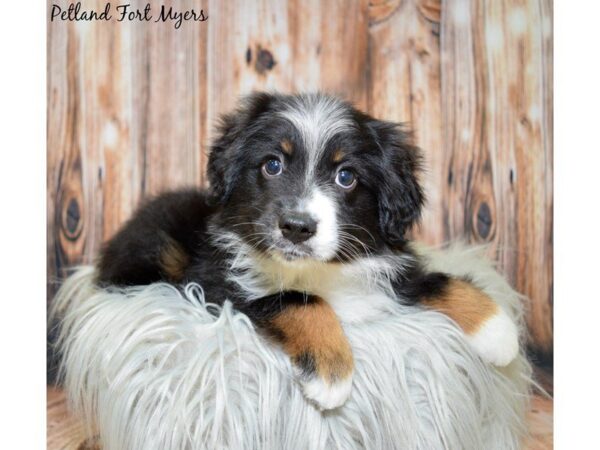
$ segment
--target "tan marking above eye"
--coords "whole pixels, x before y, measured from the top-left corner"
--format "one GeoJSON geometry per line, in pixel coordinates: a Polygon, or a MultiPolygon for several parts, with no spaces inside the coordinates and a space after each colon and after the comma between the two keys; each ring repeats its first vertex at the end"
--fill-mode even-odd
{"type": "Polygon", "coordinates": [[[344,153],[341,149],[337,149],[333,154],[332,159],[333,162],[338,163],[343,159],[344,153]]]}
{"type": "Polygon", "coordinates": [[[292,143],[287,139],[285,139],[281,141],[281,147],[284,152],[289,155],[291,155],[293,152],[293,148],[292,143]]]}

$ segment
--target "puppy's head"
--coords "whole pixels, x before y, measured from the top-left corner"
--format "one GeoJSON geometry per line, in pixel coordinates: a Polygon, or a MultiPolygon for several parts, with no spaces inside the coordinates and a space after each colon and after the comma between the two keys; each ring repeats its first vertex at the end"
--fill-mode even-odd
{"type": "Polygon", "coordinates": [[[208,172],[213,200],[220,205],[219,225],[262,253],[286,261],[309,259],[324,261],[345,261],[401,245],[407,231],[419,217],[423,201],[423,194],[416,177],[420,161],[419,150],[411,145],[407,135],[398,125],[374,119],[338,99],[320,94],[289,96],[260,93],[247,97],[235,113],[224,116],[210,154],[208,172]]]}

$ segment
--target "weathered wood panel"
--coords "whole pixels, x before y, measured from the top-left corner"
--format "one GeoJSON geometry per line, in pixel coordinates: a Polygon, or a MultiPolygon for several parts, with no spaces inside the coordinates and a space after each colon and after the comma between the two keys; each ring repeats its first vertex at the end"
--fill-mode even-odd
{"type": "Polygon", "coordinates": [[[551,76],[550,20],[550,2],[536,0],[503,2],[493,1],[471,2],[456,0],[443,3],[441,34],[442,56],[442,80],[441,91],[443,120],[444,164],[447,175],[447,185],[444,190],[446,239],[462,236],[471,242],[490,243],[490,255],[497,259],[502,270],[520,291],[533,300],[528,318],[533,341],[542,353],[551,353],[552,345],[552,147],[551,141],[552,91],[548,80],[551,76]]]}
{"type": "Polygon", "coordinates": [[[416,232],[416,238],[435,244],[445,240],[443,224],[444,185],[446,177],[443,171],[442,117],[439,28],[440,24],[440,3],[429,0],[398,1],[375,3],[370,6],[370,43],[369,64],[370,68],[369,99],[369,110],[374,116],[400,122],[407,122],[414,131],[416,141],[428,154],[422,181],[426,189],[428,201],[423,216],[422,224],[416,232]]]}
{"type": "Polygon", "coordinates": [[[86,449],[86,445],[85,430],[83,424],[69,412],[68,402],[65,396],[64,392],[54,387],[47,387],[47,450],[67,450],[86,449]]]}
{"type": "MultiPolygon", "coordinates": [[[[178,30],[170,23],[138,22],[49,22],[48,57],[48,234],[49,298],[55,291],[54,279],[64,276],[66,267],[92,260],[102,241],[110,237],[143,197],[171,187],[204,184],[207,150],[216,117],[231,108],[239,96],[252,90],[312,91],[320,89],[341,95],[379,117],[410,123],[427,157],[424,179],[430,202],[416,236],[433,245],[459,238],[471,243],[489,243],[489,252],[512,283],[532,300],[528,317],[534,348],[550,355],[552,347],[552,6],[550,0],[307,0],[201,0],[155,2],[180,9],[204,9],[209,18],[206,22],[184,22],[178,30]]],[[[83,1],[84,7],[101,9],[105,2],[83,1]]],[[[131,6],[143,8],[147,2],[134,1],[131,6]]]]}

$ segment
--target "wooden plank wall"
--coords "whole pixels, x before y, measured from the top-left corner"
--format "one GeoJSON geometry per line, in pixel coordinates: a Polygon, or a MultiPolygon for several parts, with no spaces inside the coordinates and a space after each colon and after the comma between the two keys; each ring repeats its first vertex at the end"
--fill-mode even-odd
{"type": "MultiPolygon", "coordinates": [[[[92,260],[101,242],[110,237],[143,198],[167,188],[205,184],[206,149],[216,117],[233,106],[238,96],[255,89],[275,89],[283,91],[323,90],[341,95],[380,118],[412,123],[418,144],[426,151],[428,169],[424,179],[430,201],[417,237],[434,245],[458,238],[474,243],[490,243],[489,252],[512,283],[532,300],[528,316],[533,347],[549,357],[552,347],[552,0],[226,0],[164,1],[178,9],[205,9],[207,22],[184,22],[178,30],[171,23],[101,22],[48,22],[48,295],[50,299],[67,267],[92,260]]],[[[82,1],[83,7],[101,9],[104,2],[82,1]]],[[[143,7],[147,2],[132,1],[133,6],[143,7]]]]}

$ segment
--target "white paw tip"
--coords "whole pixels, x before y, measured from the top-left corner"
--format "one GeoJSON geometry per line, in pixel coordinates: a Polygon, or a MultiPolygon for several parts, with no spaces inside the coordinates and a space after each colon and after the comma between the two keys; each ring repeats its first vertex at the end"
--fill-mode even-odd
{"type": "Polygon", "coordinates": [[[344,404],[350,394],[352,383],[352,373],[347,377],[331,384],[319,377],[314,377],[307,381],[301,382],[304,394],[307,398],[314,402],[320,410],[328,410],[336,408],[344,404]]]}
{"type": "Polygon", "coordinates": [[[501,309],[499,313],[487,320],[477,332],[469,337],[469,342],[480,356],[487,362],[499,367],[503,367],[507,365],[517,357],[519,350],[518,331],[514,321],[501,309]]]}

